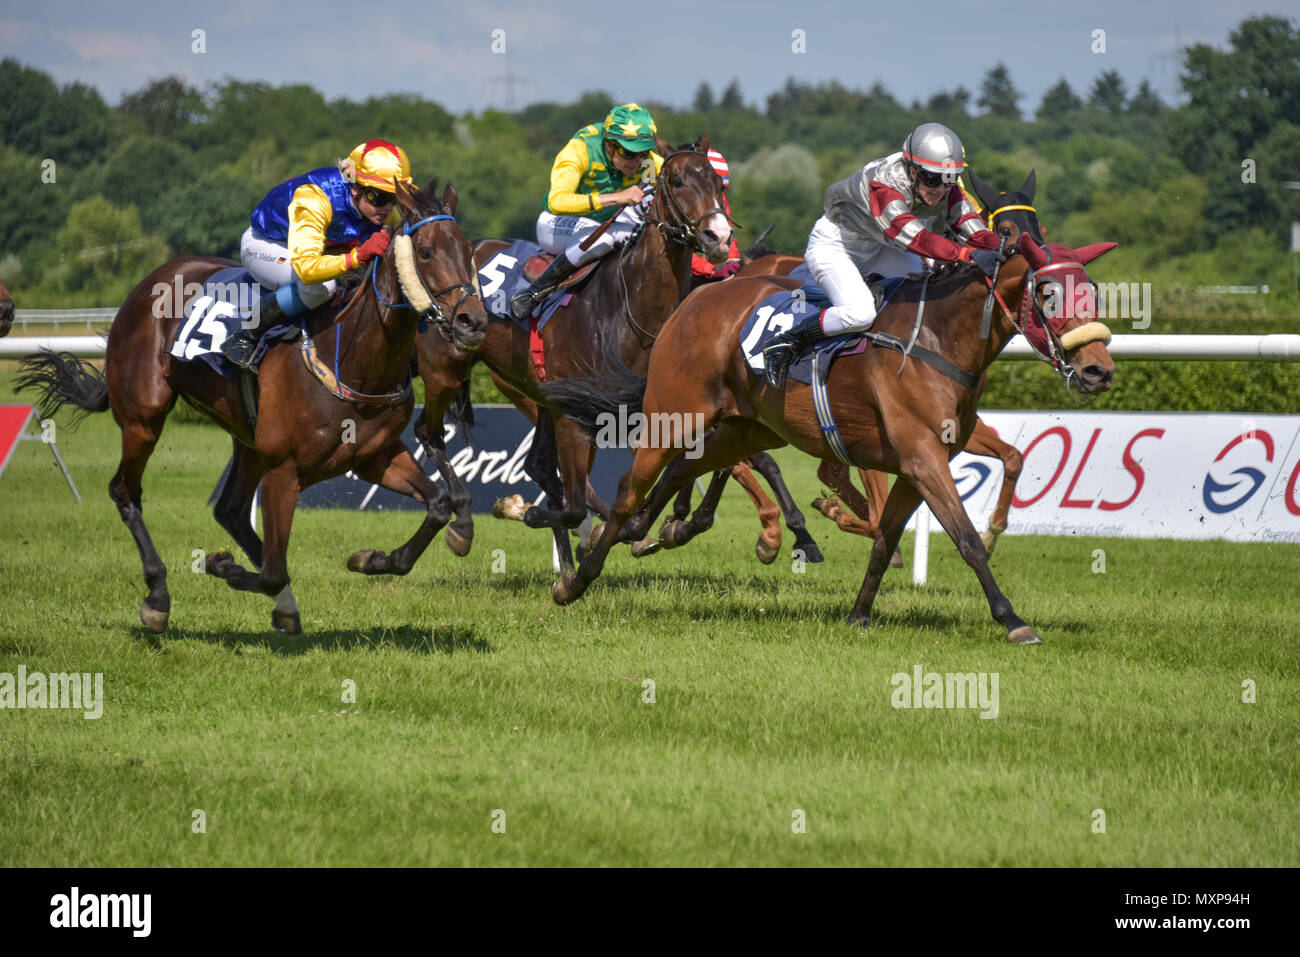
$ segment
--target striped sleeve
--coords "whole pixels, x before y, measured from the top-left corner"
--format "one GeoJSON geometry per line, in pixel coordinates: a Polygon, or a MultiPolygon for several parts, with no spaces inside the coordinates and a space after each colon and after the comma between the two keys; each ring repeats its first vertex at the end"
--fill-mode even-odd
{"type": "Polygon", "coordinates": [[[974,245],[996,249],[999,245],[997,238],[988,228],[983,217],[970,200],[960,186],[955,186],[949,191],[947,203],[947,219],[954,234],[974,245]]]}
{"type": "Polygon", "coordinates": [[[969,258],[969,252],[960,245],[925,228],[920,221],[911,211],[904,196],[895,188],[874,179],[869,185],[870,212],[888,240],[903,250],[924,257],[947,261],[963,261],[969,258]]]}

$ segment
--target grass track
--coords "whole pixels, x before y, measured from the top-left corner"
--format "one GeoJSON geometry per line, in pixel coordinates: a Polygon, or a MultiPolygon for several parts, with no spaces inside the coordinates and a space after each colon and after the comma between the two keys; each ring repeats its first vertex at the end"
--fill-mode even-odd
{"type": "MultiPolygon", "coordinates": [[[[229,451],[224,432],[171,422],[145,478],[145,515],[170,572],[174,626],[160,642],[135,624],[143,587],[137,554],[104,491],[117,460],[117,430],[104,414],[59,441],[87,502],[76,507],[44,447],[23,443],[0,481],[0,672],[103,671],[106,705],[99,721],[66,711],[0,710],[0,860],[9,865],[618,865],[906,865],[1293,865],[1300,863],[1296,760],[1300,753],[1299,546],[1004,537],[993,564],[1001,587],[1047,642],[1037,649],[1006,646],[972,575],[946,541],[933,542],[930,587],[917,591],[895,570],[884,581],[872,630],[841,624],[864,572],[866,545],[809,516],[828,562],[794,573],[787,543],[777,564],[762,568],[751,555],[758,524],[744,496],[727,492],[714,531],[685,549],[636,562],[622,551],[583,601],[563,610],[550,603],[549,547],[540,533],[483,517],[471,556],[458,561],[437,541],[407,579],[367,579],[344,571],[346,556],[361,547],[393,548],[414,530],[417,514],[298,513],[290,563],[306,634],[291,639],[269,630],[270,603],[189,571],[193,551],[231,545],[203,505],[229,451]],[[1000,716],[989,721],[968,710],[894,710],[889,679],[919,663],[926,671],[998,673],[1000,716]],[[1106,549],[1107,573],[1092,575],[1093,548],[1106,549]],[[1244,678],[1257,682],[1258,703],[1240,702],[1244,678]],[[807,812],[807,834],[792,834],[793,810],[807,812]],[[207,833],[192,833],[192,810],[206,811],[207,833]],[[1093,809],[1106,811],[1106,834],[1092,834],[1093,809]],[[356,681],[357,703],[341,702],[343,680],[356,681]],[[493,810],[506,811],[506,834],[491,832],[493,810]],[[492,573],[493,549],[504,549],[506,573],[492,573]],[[655,704],[642,703],[644,679],[655,681],[655,704]]],[[[802,506],[816,493],[813,462],[788,451],[776,453],[802,506]]]]}

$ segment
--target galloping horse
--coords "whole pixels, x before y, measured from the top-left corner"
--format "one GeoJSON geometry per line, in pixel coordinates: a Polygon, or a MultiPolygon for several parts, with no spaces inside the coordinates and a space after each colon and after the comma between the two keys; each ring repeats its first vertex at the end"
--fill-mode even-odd
{"type": "MultiPolygon", "coordinates": [[[[836,523],[840,530],[876,539],[888,487],[885,473],[864,469],[858,471],[866,497],[853,486],[849,467],[838,460],[821,462],[817,476],[834,493],[814,500],[811,506],[836,523]]],[[[1033,203],[1036,186],[1036,172],[1031,170],[1021,188],[1008,193],[997,191],[971,170],[971,181],[992,230],[1004,239],[1007,252],[1014,253],[1021,233],[1028,233],[1041,246],[1045,242],[1033,203]]],[[[999,459],[1003,467],[1003,481],[987,532],[980,535],[989,554],[993,553],[998,536],[1007,529],[1010,505],[1023,464],[1022,456],[1015,447],[1001,440],[993,430],[979,418],[964,450],[973,455],[999,459]]],[[[747,264],[740,272],[740,276],[787,275],[804,263],[803,257],[773,254],[747,264]]],[[[896,552],[891,558],[891,567],[902,567],[902,557],[896,552]]]]}
{"type": "Polygon", "coordinates": [[[0,281],[0,338],[7,336],[12,327],[15,309],[13,299],[4,284],[0,281]]]}
{"type": "Polygon", "coordinates": [[[171,606],[165,568],[144,525],[140,478],[178,395],[206,413],[232,435],[233,466],[214,510],[218,522],[232,535],[261,573],[248,572],[225,551],[207,556],[206,569],[236,589],[277,597],[271,623],[288,634],[301,632],[300,615],[290,587],[285,554],[299,491],[350,469],[362,477],[425,502],[428,514],[412,539],[390,554],[366,549],[351,556],[347,567],[366,574],[405,574],[450,517],[446,494],[424,475],[400,438],[414,408],[409,369],[419,322],[432,321],[461,349],[473,350],[485,335],[486,313],[477,297],[470,245],[453,219],[458,195],[449,184],[438,200],[436,179],[423,191],[397,190],[404,228],[339,313],[320,309],[306,317],[302,342],[272,344],[259,368],[256,431],[249,430],[238,388],[202,361],[177,361],[168,353],[184,311],[159,300],[175,287],[201,282],[234,262],[210,257],[179,258],[155,270],[134,288],[112,322],[103,377],[76,359],[47,352],[26,360],[22,387],[41,387],[43,416],[70,402],[86,413],[111,409],[122,433],[122,458],[108,491],[138,546],[149,591],[139,611],[142,624],[156,634],[166,629],[171,606]],[[260,482],[266,547],[250,523],[250,502],[260,482]],[[317,338],[324,340],[320,352],[335,354],[333,373],[310,353],[317,338]],[[455,301],[450,318],[439,304],[455,301]]]}
{"type": "MultiPolygon", "coordinates": [[[[551,508],[530,507],[523,515],[528,526],[552,528],[563,567],[572,570],[573,560],[567,530],[578,527],[586,517],[589,504],[599,512],[608,511],[590,497],[588,478],[596,450],[593,428],[574,422],[546,399],[542,383],[627,369],[639,376],[647,367],[650,349],[663,324],[689,288],[691,251],[698,250],[717,263],[725,259],[733,230],[722,208],[721,180],[707,161],[708,140],[703,138],[696,144],[674,151],[661,144],[665,158],[640,237],[604,257],[569,304],[560,308],[541,332],[544,373],[534,359],[529,330],[507,318],[492,317],[481,349],[467,355],[435,336],[420,336],[417,345],[420,371],[425,383],[426,406],[417,432],[446,481],[454,501],[463,503],[468,516],[468,495],[439,450],[443,415],[452,405],[475,360],[485,362],[506,394],[528,415],[527,402],[535,403],[537,431],[524,466],[546,495],[551,508]]],[[[475,264],[483,266],[510,243],[491,239],[474,243],[475,264]]],[[[456,524],[462,538],[466,526],[456,524]]]]}
{"type": "MultiPolygon", "coordinates": [[[[992,285],[978,271],[966,266],[930,283],[932,298],[916,342],[930,353],[925,362],[914,356],[901,370],[897,354],[878,347],[842,357],[831,366],[826,387],[847,454],[856,465],[897,473],[849,623],[867,625],[878,586],[909,517],[924,499],[979,578],[994,618],[1006,628],[1007,641],[1023,645],[1042,641],[1036,631],[1016,614],[989,571],[986,551],[964,509],[947,464],[972,433],[983,374],[1017,328],[1064,379],[1067,387],[1089,395],[1110,388],[1115,365],[1105,347],[1110,331],[1092,319],[1095,292],[1083,265],[1115,246],[1106,242],[1074,250],[1059,245],[1039,246],[1027,235],[992,285]],[[990,314],[989,337],[980,335],[983,303],[996,295],[1003,310],[990,314]],[[949,363],[947,373],[927,362],[949,363]]],[[[664,326],[651,358],[642,407],[645,413],[703,413],[711,430],[699,459],[687,459],[674,448],[639,447],[631,470],[625,475],[600,540],[575,571],[556,580],[551,593],[559,605],[578,599],[598,576],[610,549],[622,537],[638,537],[684,483],[760,450],[791,444],[821,460],[835,455],[815,412],[811,388],[794,381],[778,392],[748,365],[738,338],[746,319],[767,296],[798,288],[797,280],[749,277],[699,290],[682,304],[664,326]]],[[[618,393],[595,380],[556,383],[546,390],[569,414],[584,422],[637,392],[618,393]]],[[[907,283],[880,314],[872,331],[909,339],[919,284],[907,283]]]]}

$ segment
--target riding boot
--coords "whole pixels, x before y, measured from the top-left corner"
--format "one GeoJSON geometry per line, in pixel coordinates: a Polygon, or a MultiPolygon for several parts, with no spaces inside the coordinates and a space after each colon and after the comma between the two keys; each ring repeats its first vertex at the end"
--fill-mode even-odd
{"type": "Polygon", "coordinates": [[[517,320],[522,321],[530,314],[535,304],[543,299],[558,287],[560,283],[578,268],[570,263],[567,256],[561,251],[543,273],[523,292],[511,298],[509,305],[511,313],[517,320]]]}
{"type": "Polygon", "coordinates": [[[286,316],[276,292],[263,295],[253,318],[257,320],[255,325],[242,329],[236,334],[227,338],[223,343],[221,349],[223,355],[232,363],[249,371],[256,371],[252,364],[258,342],[258,330],[264,328],[269,328],[286,316]]]}
{"type": "Polygon", "coordinates": [[[772,339],[763,352],[765,376],[770,384],[778,390],[784,387],[789,366],[798,356],[814,343],[825,338],[821,322],[825,309],[820,313],[804,317],[800,322],[772,339]]]}

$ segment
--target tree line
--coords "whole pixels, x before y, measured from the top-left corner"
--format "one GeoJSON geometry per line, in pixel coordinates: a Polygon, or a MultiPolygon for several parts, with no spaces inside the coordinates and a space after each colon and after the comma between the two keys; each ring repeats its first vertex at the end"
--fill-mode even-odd
{"type": "MultiPolygon", "coordinates": [[[[1115,70],[1102,71],[1088,89],[1075,91],[1064,78],[1051,87],[1031,112],[1003,62],[988,68],[974,93],[963,86],[905,105],[879,83],[864,91],[791,78],[761,104],[746,102],[736,82],[717,93],[703,82],[687,107],[642,98],[666,138],[678,145],[706,133],[731,163],[733,215],[743,226],[741,244],[773,224],[770,243],[781,251],[801,252],[827,186],[872,159],[897,150],[909,130],[925,120],[946,123],[963,138],[972,167],[989,183],[1010,190],[1036,168],[1040,217],[1051,239],[1073,244],[1102,240],[1120,241],[1121,249],[1097,263],[1098,280],[1151,281],[1159,287],[1262,281],[1291,290],[1290,223],[1300,219],[1300,194],[1283,183],[1300,180],[1300,33],[1289,19],[1264,16],[1242,20],[1221,49],[1198,43],[1181,51],[1180,84],[1186,103],[1167,105],[1145,80],[1132,90],[1115,70]]],[[[28,305],[117,305],[135,282],[170,256],[196,254],[238,257],[238,242],[254,205],[276,183],[309,169],[332,164],[359,142],[379,135],[406,148],[421,186],[432,175],[456,182],[467,235],[533,237],[554,155],[576,129],[602,118],[615,101],[604,91],[587,92],[570,104],[538,103],[512,113],[489,110],[459,116],[418,95],[398,94],[364,100],[328,99],[308,84],[278,86],[229,78],[200,91],[175,76],[154,80],[111,107],[85,83],[58,85],[48,74],[7,57],[0,69],[0,278],[28,305]]]]}

